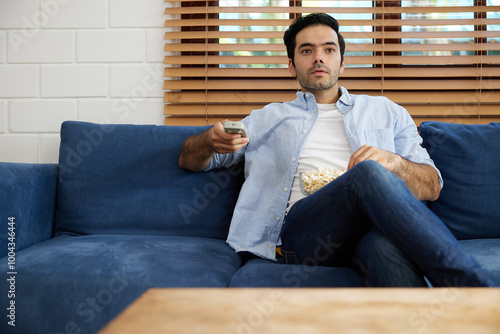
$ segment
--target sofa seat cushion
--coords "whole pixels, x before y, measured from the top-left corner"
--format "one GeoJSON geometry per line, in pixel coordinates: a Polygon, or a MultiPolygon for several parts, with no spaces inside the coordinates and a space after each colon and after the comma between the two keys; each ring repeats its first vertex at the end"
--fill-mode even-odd
{"type": "Polygon", "coordinates": [[[492,123],[484,125],[472,125],[434,122],[423,122],[420,127],[420,133],[425,142],[423,143],[442,175],[444,184],[440,195],[437,201],[430,203],[431,208],[443,221],[450,229],[458,239],[495,238],[500,238],[500,210],[498,210],[500,189],[500,123],[492,123]]]}
{"type": "MultiPolygon", "coordinates": [[[[222,240],[191,237],[112,235],[74,236],[62,235],[16,253],[16,296],[18,321],[15,326],[19,333],[94,333],[150,287],[227,287],[233,275],[241,265],[240,257],[222,240]]],[[[0,301],[2,305],[8,305],[7,293],[1,294],[0,301]]],[[[10,332],[5,328],[7,322],[3,321],[0,325],[0,333],[10,332]]],[[[7,268],[6,258],[2,258],[0,265],[7,268]]]]}
{"type": "Polygon", "coordinates": [[[469,254],[470,253],[483,268],[488,276],[496,283],[496,285],[500,287],[500,239],[474,239],[470,240],[463,240],[459,242],[469,254]]]}
{"type": "Polygon", "coordinates": [[[236,166],[204,173],[193,173],[179,168],[178,161],[182,145],[186,138],[204,131],[206,127],[138,125],[123,124],[117,125],[105,125],[81,122],[63,122],[61,129],[61,140],[59,160],[59,176],[56,221],[56,231],[83,234],[126,234],[135,235],[146,234],[192,236],[226,239],[232,214],[243,180],[242,168],[236,166]]]}
{"type": "Polygon", "coordinates": [[[244,266],[235,274],[230,283],[230,287],[356,287],[365,286],[359,275],[352,269],[348,268],[315,266],[280,264],[267,260],[259,258],[252,258],[246,262],[244,266]]]}

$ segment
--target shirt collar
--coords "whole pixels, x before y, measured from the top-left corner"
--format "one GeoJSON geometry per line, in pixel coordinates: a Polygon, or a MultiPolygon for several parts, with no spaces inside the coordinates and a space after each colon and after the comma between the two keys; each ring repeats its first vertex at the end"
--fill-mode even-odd
{"type": "MultiPolygon", "coordinates": [[[[297,100],[296,100],[299,105],[305,109],[307,109],[307,105],[312,102],[312,103],[316,104],[315,98],[313,94],[306,92],[299,91],[298,93],[297,91],[297,100]]],[[[341,95],[338,102],[340,102],[345,105],[349,106],[353,105],[353,102],[351,97],[349,93],[345,87],[339,86],[339,91],[341,95]]]]}
{"type": "Polygon", "coordinates": [[[353,105],[353,102],[349,93],[346,88],[345,88],[341,86],[339,88],[341,95],[339,99],[339,102],[343,103],[345,105],[349,105],[347,106],[353,105]]]}
{"type": "Polygon", "coordinates": [[[304,109],[307,110],[309,105],[312,103],[312,105],[316,106],[316,101],[314,96],[312,93],[299,91],[299,92],[296,93],[297,97],[296,102],[297,103],[304,109]]]}

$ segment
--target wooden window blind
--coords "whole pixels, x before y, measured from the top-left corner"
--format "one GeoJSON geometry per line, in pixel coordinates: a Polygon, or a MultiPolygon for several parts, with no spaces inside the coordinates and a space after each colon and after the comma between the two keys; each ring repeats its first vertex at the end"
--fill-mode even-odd
{"type": "Polygon", "coordinates": [[[338,20],[346,43],[346,68],[338,83],[354,94],[384,95],[407,109],[417,124],[429,119],[463,123],[486,123],[500,120],[500,0],[446,0],[392,1],[388,0],[326,1],[251,0],[245,1],[166,1],[165,42],[165,125],[197,125],[212,124],[223,119],[238,120],[268,103],[293,100],[299,87],[288,71],[288,62],[282,36],[295,17],[314,12],[327,12],[338,20]]]}

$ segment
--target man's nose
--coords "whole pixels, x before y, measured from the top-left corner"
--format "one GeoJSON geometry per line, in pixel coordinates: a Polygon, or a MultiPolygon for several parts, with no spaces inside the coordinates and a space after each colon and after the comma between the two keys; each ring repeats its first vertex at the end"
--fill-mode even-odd
{"type": "Polygon", "coordinates": [[[323,63],[321,52],[315,52],[315,63],[314,61],[315,65],[317,63],[323,63]]]}

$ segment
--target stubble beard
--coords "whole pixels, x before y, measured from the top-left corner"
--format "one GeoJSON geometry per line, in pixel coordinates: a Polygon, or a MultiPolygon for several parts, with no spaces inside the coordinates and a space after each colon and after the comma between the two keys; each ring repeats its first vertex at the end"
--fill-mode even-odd
{"type": "Polygon", "coordinates": [[[336,85],[338,81],[338,74],[332,76],[332,71],[324,66],[315,66],[307,71],[306,75],[297,75],[297,79],[301,87],[309,91],[317,91],[326,90],[330,89],[336,85]],[[320,68],[324,70],[328,73],[328,78],[324,78],[324,80],[317,80],[311,77],[311,73],[315,70],[320,68]]]}

